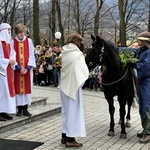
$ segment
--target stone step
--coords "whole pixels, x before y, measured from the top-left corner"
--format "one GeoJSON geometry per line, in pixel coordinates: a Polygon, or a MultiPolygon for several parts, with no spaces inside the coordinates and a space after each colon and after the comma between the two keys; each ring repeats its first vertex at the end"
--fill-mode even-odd
{"type": "Polygon", "coordinates": [[[46,105],[47,103],[47,101],[48,97],[32,97],[32,102],[30,107],[33,107],[41,105],[46,105]]]}
{"type": "Polygon", "coordinates": [[[2,133],[6,131],[10,130],[23,125],[37,120],[42,118],[47,117],[51,115],[53,115],[57,113],[60,113],[61,109],[61,107],[60,103],[58,103],[50,102],[46,104],[45,102],[42,103],[40,104],[42,105],[35,105],[40,103],[40,102],[37,101],[45,98],[39,98],[37,99],[39,100],[35,100],[37,98],[34,98],[33,103],[35,102],[35,104],[34,106],[30,106],[29,108],[29,112],[33,115],[30,117],[23,116],[19,117],[18,117],[15,115],[10,115],[13,116],[13,120],[4,121],[3,123],[1,120],[0,125],[0,133],[2,133]]]}

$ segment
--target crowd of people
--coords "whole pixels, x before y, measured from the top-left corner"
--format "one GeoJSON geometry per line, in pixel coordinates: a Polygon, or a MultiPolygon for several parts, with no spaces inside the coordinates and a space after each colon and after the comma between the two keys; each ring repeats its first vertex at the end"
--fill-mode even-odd
{"type": "Polygon", "coordinates": [[[54,45],[53,47],[49,47],[37,45],[35,48],[35,56],[36,66],[33,71],[34,73],[33,79],[34,85],[44,86],[48,86],[51,85],[59,88],[60,75],[61,63],[61,50],[62,50],[60,46],[56,46],[54,45]]]}

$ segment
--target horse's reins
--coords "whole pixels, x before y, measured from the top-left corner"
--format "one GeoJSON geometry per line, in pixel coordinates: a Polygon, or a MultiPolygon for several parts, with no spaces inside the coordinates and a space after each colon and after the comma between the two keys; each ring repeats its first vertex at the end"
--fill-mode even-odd
{"type": "Polygon", "coordinates": [[[113,82],[109,83],[103,83],[103,82],[100,84],[105,85],[112,85],[122,80],[126,75],[128,71],[128,69],[127,67],[125,74],[119,79],[113,82]]]}
{"type": "MultiPolygon", "coordinates": [[[[109,83],[100,83],[103,85],[112,85],[122,80],[126,75],[128,71],[128,68],[127,68],[125,73],[121,78],[116,81],[109,83]]],[[[104,45],[103,43],[102,50],[101,49],[102,53],[99,55],[99,57],[101,61],[104,51],[104,45]]],[[[90,62],[89,65],[91,65],[91,66],[95,63],[90,62]]]]}

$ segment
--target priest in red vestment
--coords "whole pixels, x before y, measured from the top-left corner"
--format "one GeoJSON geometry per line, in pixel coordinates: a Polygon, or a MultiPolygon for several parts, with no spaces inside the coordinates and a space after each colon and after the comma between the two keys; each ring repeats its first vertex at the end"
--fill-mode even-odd
{"type": "Polygon", "coordinates": [[[18,110],[16,115],[18,116],[22,116],[22,115],[30,117],[32,115],[28,110],[28,106],[31,105],[31,91],[33,83],[33,67],[37,66],[35,64],[34,47],[33,43],[31,39],[25,36],[27,28],[22,24],[17,24],[15,27],[15,31],[16,37],[13,39],[12,44],[16,53],[16,60],[18,64],[18,65],[15,66],[15,74],[14,72],[15,78],[15,83],[16,101],[18,110]]]}

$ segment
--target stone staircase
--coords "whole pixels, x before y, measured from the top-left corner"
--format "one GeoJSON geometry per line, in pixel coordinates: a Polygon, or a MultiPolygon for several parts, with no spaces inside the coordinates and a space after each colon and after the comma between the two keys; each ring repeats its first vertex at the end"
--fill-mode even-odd
{"type": "Polygon", "coordinates": [[[37,120],[54,114],[59,113],[60,113],[61,109],[61,107],[60,103],[56,102],[57,103],[51,102],[47,102],[48,97],[32,97],[32,103],[30,107],[29,105],[29,111],[32,115],[33,116],[29,117],[24,116],[18,117],[15,115],[10,115],[13,116],[13,120],[4,121],[3,123],[1,120],[0,125],[0,133],[3,133],[4,132],[12,129],[23,125],[37,120]]]}

